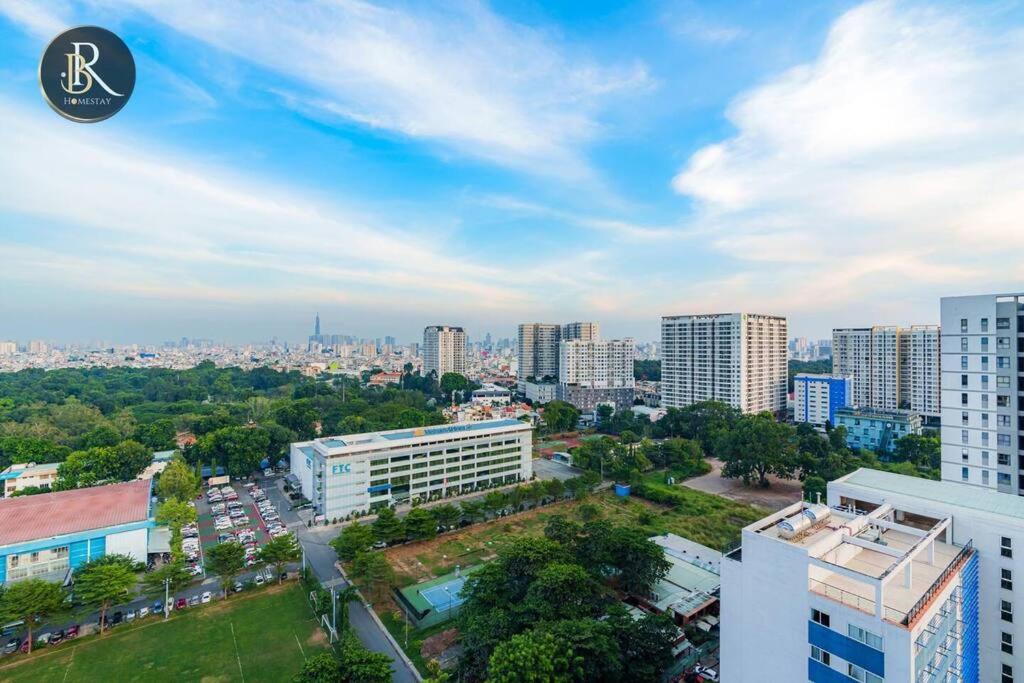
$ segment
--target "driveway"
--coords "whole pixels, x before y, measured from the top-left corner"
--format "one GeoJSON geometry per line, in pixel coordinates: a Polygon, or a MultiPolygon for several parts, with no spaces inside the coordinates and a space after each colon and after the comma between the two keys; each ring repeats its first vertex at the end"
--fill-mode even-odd
{"type": "Polygon", "coordinates": [[[533,468],[534,472],[538,478],[544,480],[557,479],[563,481],[579,476],[583,474],[583,470],[571,466],[557,461],[547,459],[542,457],[533,459],[533,468]]]}
{"type": "MultiPolygon", "coordinates": [[[[334,566],[338,556],[328,542],[339,533],[340,529],[320,527],[308,528],[306,522],[310,515],[309,511],[290,510],[290,501],[280,487],[281,478],[260,479],[261,486],[277,509],[286,526],[295,533],[305,553],[305,559],[318,580],[322,583],[343,588],[348,585],[334,566]]],[[[369,613],[369,608],[360,601],[349,602],[349,623],[360,641],[372,651],[383,653],[392,659],[393,672],[392,681],[402,683],[415,683],[420,680],[400,656],[383,630],[369,613]]]]}
{"type": "Polygon", "coordinates": [[[759,506],[776,511],[802,499],[802,486],[798,480],[785,480],[769,475],[770,488],[762,488],[756,485],[746,486],[741,479],[729,479],[721,477],[722,462],[714,458],[707,458],[707,462],[713,467],[710,473],[680,482],[684,486],[741,502],[759,506]]]}

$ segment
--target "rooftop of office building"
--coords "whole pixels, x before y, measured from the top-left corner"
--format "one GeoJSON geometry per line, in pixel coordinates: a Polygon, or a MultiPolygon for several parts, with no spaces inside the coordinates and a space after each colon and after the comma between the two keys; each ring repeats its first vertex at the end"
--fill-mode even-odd
{"type": "Polygon", "coordinates": [[[970,547],[961,547],[948,542],[951,519],[936,519],[884,503],[869,512],[831,508],[825,505],[800,502],[747,527],[745,531],[805,549],[808,556],[808,590],[865,612],[905,626],[912,625],[932,595],[943,587],[944,583],[971,551],[970,547]]]}
{"type": "Polygon", "coordinates": [[[530,424],[513,419],[495,419],[473,422],[448,424],[414,428],[325,437],[298,445],[308,456],[313,454],[307,449],[313,449],[317,446],[332,454],[349,450],[356,450],[369,445],[382,445],[406,440],[464,435],[471,436],[477,432],[513,427],[531,430],[530,424]]]}

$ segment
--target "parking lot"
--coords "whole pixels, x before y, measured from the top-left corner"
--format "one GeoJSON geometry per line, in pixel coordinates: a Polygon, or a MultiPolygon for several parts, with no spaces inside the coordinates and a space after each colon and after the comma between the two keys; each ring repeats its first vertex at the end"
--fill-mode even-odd
{"type": "Polygon", "coordinates": [[[197,574],[202,572],[205,554],[215,545],[225,542],[240,542],[246,549],[247,567],[257,564],[258,549],[273,536],[287,533],[280,519],[277,509],[267,498],[266,494],[257,483],[237,481],[227,485],[208,487],[201,499],[196,501],[197,523],[194,529],[183,530],[183,548],[189,557],[190,566],[198,569],[197,574]]]}

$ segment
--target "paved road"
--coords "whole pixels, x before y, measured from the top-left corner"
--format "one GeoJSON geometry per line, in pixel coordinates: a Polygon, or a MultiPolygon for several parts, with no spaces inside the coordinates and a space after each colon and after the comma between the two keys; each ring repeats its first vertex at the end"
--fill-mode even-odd
{"type": "MultiPolygon", "coordinates": [[[[343,587],[348,585],[334,566],[338,556],[328,542],[339,533],[339,528],[307,528],[308,513],[302,514],[290,509],[290,502],[279,487],[280,479],[269,481],[260,480],[268,497],[278,510],[282,520],[288,528],[294,531],[305,552],[305,559],[318,579],[323,583],[343,587]]],[[[371,650],[385,654],[393,660],[393,681],[399,683],[415,683],[418,679],[395,649],[381,628],[371,616],[366,604],[356,601],[349,604],[349,623],[362,643],[371,650]]]]}

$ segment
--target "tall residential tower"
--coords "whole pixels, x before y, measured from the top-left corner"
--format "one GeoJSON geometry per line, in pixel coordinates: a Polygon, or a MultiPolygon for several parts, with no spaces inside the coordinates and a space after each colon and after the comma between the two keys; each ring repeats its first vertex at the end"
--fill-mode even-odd
{"type": "Polygon", "coordinates": [[[463,328],[453,326],[437,325],[426,327],[424,331],[423,352],[423,371],[425,375],[434,372],[439,380],[445,373],[455,373],[466,375],[466,336],[463,328]]]}

